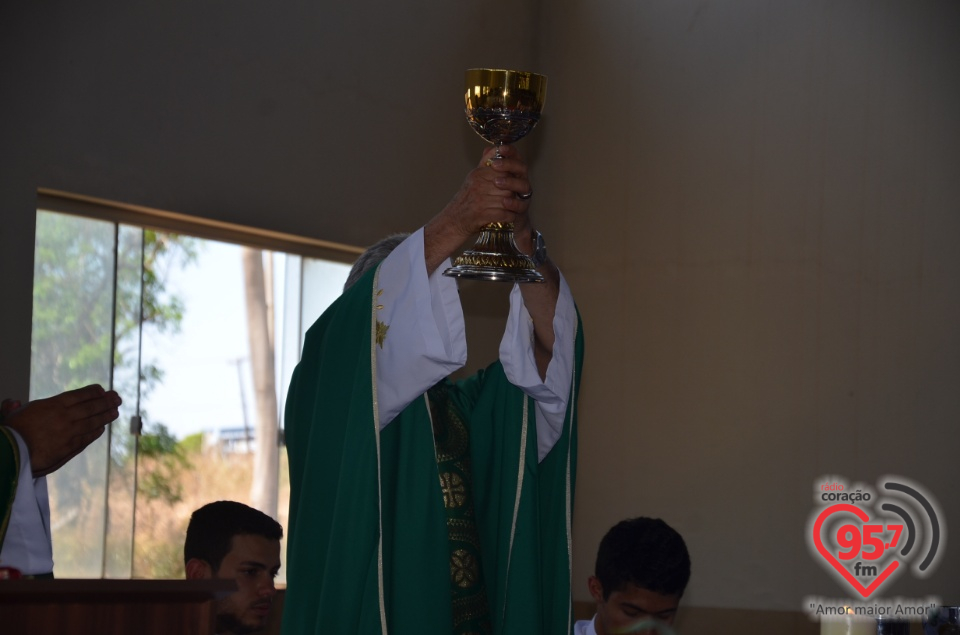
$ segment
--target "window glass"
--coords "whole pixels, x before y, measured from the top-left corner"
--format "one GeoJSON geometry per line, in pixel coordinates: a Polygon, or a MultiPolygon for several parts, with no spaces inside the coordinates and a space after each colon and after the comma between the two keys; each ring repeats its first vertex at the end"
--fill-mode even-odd
{"type": "Polygon", "coordinates": [[[132,432],[131,424],[136,421],[140,391],[141,327],[141,310],[144,287],[143,271],[145,239],[153,239],[142,228],[121,224],[117,229],[116,282],[114,293],[115,305],[112,386],[125,399],[120,409],[120,417],[108,428],[109,459],[107,466],[106,518],[105,523],[103,575],[110,578],[130,578],[132,571],[134,514],[136,490],[137,438],[132,432]]]}
{"type": "Polygon", "coordinates": [[[50,478],[55,570],[57,577],[183,578],[182,543],[191,512],[209,501],[228,499],[247,503],[278,519],[286,531],[289,488],[280,422],[288,379],[299,357],[304,331],[339,294],[350,265],[82,217],[40,210],[37,223],[31,398],[41,398],[92,382],[114,387],[124,400],[121,416],[106,435],[50,478]]]}
{"type": "MultiPolygon", "coordinates": [[[[37,218],[35,255],[33,321],[31,340],[31,400],[46,397],[93,383],[110,385],[112,364],[116,226],[112,223],[40,211],[37,218]]],[[[48,478],[55,566],[60,577],[100,577],[103,572],[108,438],[106,434],[48,478]]]]}

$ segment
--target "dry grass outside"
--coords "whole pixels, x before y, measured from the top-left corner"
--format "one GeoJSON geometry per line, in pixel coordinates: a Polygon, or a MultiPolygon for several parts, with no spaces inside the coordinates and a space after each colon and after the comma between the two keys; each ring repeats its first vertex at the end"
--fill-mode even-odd
{"type": "MultiPolygon", "coordinates": [[[[148,500],[142,495],[138,497],[133,570],[135,578],[180,578],[184,577],[183,560],[183,541],[190,516],[194,510],[208,503],[219,500],[231,500],[249,504],[253,469],[253,453],[233,453],[223,454],[214,448],[188,453],[189,465],[178,471],[174,485],[179,485],[180,500],[172,503],[159,499],[148,500]]],[[[278,506],[278,513],[274,515],[284,528],[284,539],[281,551],[282,564],[285,559],[285,549],[289,495],[286,449],[281,447],[278,506]]],[[[140,473],[158,468],[154,460],[144,460],[140,466],[140,473]]],[[[285,569],[281,567],[281,581],[285,569]]]]}
{"type": "MultiPolygon", "coordinates": [[[[82,455],[56,475],[50,489],[51,514],[56,575],[65,578],[125,578],[129,576],[148,579],[176,579],[184,577],[183,542],[192,511],[208,503],[219,500],[235,500],[249,505],[253,468],[253,453],[221,453],[216,447],[200,449],[203,444],[184,444],[179,445],[184,460],[170,460],[169,456],[141,457],[137,466],[138,491],[135,507],[133,499],[133,464],[114,466],[109,476],[109,497],[105,495],[106,484],[102,459],[93,453],[82,455]],[[133,551],[131,564],[131,538],[133,551]]],[[[289,480],[286,448],[280,448],[278,490],[278,511],[272,514],[285,529],[281,546],[281,569],[277,582],[285,582],[286,539],[289,501],[289,480]]]]}

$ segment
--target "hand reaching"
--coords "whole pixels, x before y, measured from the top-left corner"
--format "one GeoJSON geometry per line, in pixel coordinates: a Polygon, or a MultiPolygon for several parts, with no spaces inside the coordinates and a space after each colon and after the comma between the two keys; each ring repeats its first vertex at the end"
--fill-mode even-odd
{"type": "Polygon", "coordinates": [[[65,392],[50,398],[37,400],[20,407],[18,402],[6,399],[0,408],[3,415],[3,424],[17,431],[29,448],[34,477],[44,476],[58,469],[102,435],[107,424],[119,417],[118,407],[123,402],[115,391],[106,391],[99,385],[95,384],[65,392]]]}

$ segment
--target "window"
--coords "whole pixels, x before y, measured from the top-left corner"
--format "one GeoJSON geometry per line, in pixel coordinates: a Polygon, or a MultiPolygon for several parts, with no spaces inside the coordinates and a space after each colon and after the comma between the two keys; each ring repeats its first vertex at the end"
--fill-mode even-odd
{"type": "Polygon", "coordinates": [[[192,511],[204,503],[221,499],[238,500],[264,510],[286,527],[289,489],[282,437],[282,413],[286,387],[300,352],[305,331],[339,293],[358,249],[49,192],[40,192],[37,216],[31,374],[31,400],[92,383],[114,387],[124,400],[120,417],[103,437],[49,478],[55,568],[59,577],[182,578],[182,537],[192,511]]]}

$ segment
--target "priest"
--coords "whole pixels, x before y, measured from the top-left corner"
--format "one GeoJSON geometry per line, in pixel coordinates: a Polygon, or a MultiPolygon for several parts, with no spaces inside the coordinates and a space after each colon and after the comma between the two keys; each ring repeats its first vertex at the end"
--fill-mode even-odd
{"type": "Polygon", "coordinates": [[[526,165],[514,147],[506,146],[497,159],[489,149],[448,205],[416,233],[386,238],[363,254],[352,269],[343,294],[311,327],[287,397],[285,422],[290,467],[291,495],[284,633],[477,633],[518,634],[571,632],[571,521],[576,459],[576,405],[582,354],[578,315],[567,283],[546,254],[545,242],[528,215],[532,193],[526,165]],[[490,222],[513,222],[517,246],[532,257],[546,283],[514,285],[498,362],[456,383],[447,377],[466,363],[466,339],[456,280],[442,275],[451,258],[480,227],[490,222]]]}
{"type": "Polygon", "coordinates": [[[53,566],[49,503],[45,477],[62,466],[103,434],[106,425],[118,418],[121,399],[115,391],[106,391],[99,385],[94,384],[21,405],[17,400],[5,399],[0,406],[0,567],[27,577],[53,577],[53,566]]]}

